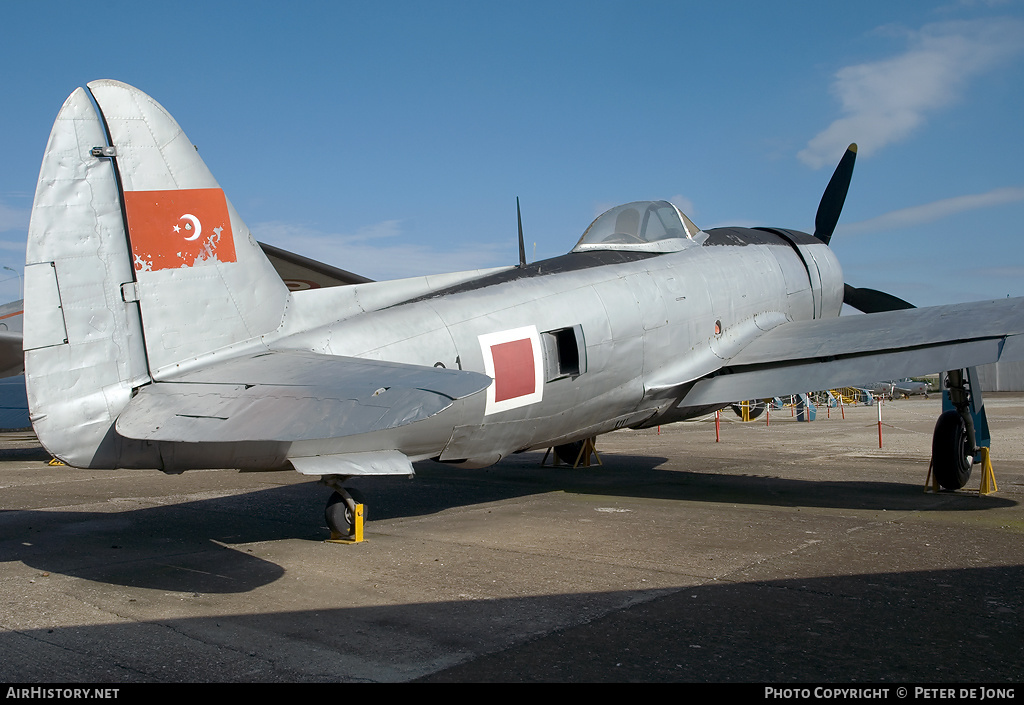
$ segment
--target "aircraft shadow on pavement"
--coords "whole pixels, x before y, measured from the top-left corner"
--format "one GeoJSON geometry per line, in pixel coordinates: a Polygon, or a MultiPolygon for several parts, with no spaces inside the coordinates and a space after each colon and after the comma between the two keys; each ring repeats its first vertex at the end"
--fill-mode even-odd
{"type": "Polygon", "coordinates": [[[29,447],[17,448],[0,448],[0,461],[33,461],[37,460],[48,461],[53,457],[38,445],[33,445],[29,447]]]}
{"type": "Polygon", "coordinates": [[[403,488],[412,493],[419,493],[424,514],[433,512],[428,507],[432,502],[474,493],[473,486],[505,485],[523,488],[523,494],[563,491],[607,496],[714,502],[726,501],[754,505],[825,507],[854,509],[976,511],[1017,505],[1016,501],[998,495],[980,496],[969,491],[925,493],[923,484],[853,480],[818,480],[796,479],[753,473],[743,474],[715,472],[713,468],[705,470],[672,470],[660,467],[669,459],[651,455],[606,454],[602,456],[604,465],[576,468],[566,466],[540,467],[541,453],[523,453],[481,470],[464,470],[431,463],[418,463],[416,480],[411,483],[390,478],[359,478],[352,485],[364,489],[373,519],[399,516],[418,501],[413,495],[403,499],[410,504],[392,511],[389,499],[399,495],[403,488]],[[438,498],[424,487],[444,487],[448,490],[438,498]]]}
{"type": "Polygon", "coordinates": [[[1019,638],[1021,565],[964,569],[865,573],[824,577],[710,583],[669,589],[590,592],[290,611],[120,621],[111,624],[0,631],[0,678],[7,682],[371,682],[420,680],[434,682],[633,682],[885,683],[1019,683],[1024,644],[1019,638]]]}
{"type": "MultiPolygon", "coordinates": [[[[246,592],[282,577],[282,567],[232,547],[253,542],[295,539],[320,542],[328,535],[322,512],[330,490],[313,481],[199,500],[109,512],[18,510],[0,512],[0,561],[18,560],[38,569],[111,584],[204,593],[246,592]]],[[[994,496],[980,498],[965,493],[924,495],[921,488],[898,483],[847,481],[805,481],[763,476],[663,470],[657,467],[667,459],[654,456],[607,455],[604,465],[586,468],[540,467],[540,454],[523,454],[487,469],[467,470],[434,463],[417,463],[417,478],[365,477],[351,483],[365,495],[368,522],[428,515],[451,509],[558,491],[616,498],[632,497],[697,502],[727,502],[737,504],[897,510],[981,510],[1015,505],[1014,501],[994,496]]]]}
{"type": "Polygon", "coordinates": [[[1015,566],[859,574],[787,580],[714,583],[676,590],[571,629],[559,630],[506,651],[462,664],[421,679],[428,682],[489,681],[552,681],[585,682],[657,681],[795,683],[887,683],[916,682],[1019,683],[1024,644],[1019,638],[1021,611],[1020,588],[1024,567],[1015,566]]]}

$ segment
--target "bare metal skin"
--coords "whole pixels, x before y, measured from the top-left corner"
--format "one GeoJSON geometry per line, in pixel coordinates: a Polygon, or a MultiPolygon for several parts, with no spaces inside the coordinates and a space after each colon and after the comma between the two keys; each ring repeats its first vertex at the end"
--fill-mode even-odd
{"type": "Polygon", "coordinates": [[[31,422],[46,449],[72,466],[154,468],[169,472],[208,467],[283,469],[334,478],[365,474],[410,474],[412,461],[430,458],[484,467],[516,451],[566,444],[626,426],[639,427],[687,419],[741,399],[762,398],[1023,358],[1024,309],[1020,299],[919,309],[888,303],[896,298],[844,285],[842,271],[828,244],[852,173],[853,146],[825,192],[815,236],[790,230],[731,228],[702,231],[672,204],[654,200],[621,205],[595,220],[570,254],[528,265],[376,283],[281,251],[291,276],[308,288],[290,291],[174,119],[152,98],[126,84],[104,80],[74,91],[57,116],[43,160],[29,233],[25,279],[24,351],[31,422]],[[845,297],[852,305],[879,313],[838,317],[845,297]],[[329,287],[314,283],[326,270],[336,281],[356,283],[329,287]]]}

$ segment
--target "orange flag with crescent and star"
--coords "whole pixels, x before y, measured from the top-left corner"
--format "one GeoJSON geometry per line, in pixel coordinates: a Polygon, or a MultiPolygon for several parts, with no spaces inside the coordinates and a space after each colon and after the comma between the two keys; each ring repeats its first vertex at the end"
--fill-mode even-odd
{"type": "Polygon", "coordinates": [[[212,262],[236,262],[236,255],[226,199],[220,188],[152,191],[125,191],[124,196],[134,267],[138,271],[152,271],[195,266],[212,262]]]}

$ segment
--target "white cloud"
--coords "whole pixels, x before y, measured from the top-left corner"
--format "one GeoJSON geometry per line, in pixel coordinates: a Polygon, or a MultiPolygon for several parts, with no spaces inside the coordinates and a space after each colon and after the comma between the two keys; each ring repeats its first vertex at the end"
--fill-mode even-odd
{"type": "Polygon", "coordinates": [[[270,221],[258,224],[252,229],[254,233],[258,233],[258,239],[277,242],[293,239],[311,238],[316,239],[329,237],[334,244],[345,244],[378,240],[386,238],[398,237],[401,233],[401,224],[399,220],[388,220],[361,228],[352,234],[328,234],[318,230],[304,226],[278,221],[270,221]]]}
{"type": "Polygon", "coordinates": [[[997,267],[977,268],[972,271],[973,275],[983,279],[998,278],[1012,279],[1018,282],[1024,279],[1024,266],[1005,266],[1003,267],[997,267]]]}
{"type": "Polygon", "coordinates": [[[928,113],[958,101],[968,80],[1004,62],[1024,49],[1024,22],[1014,19],[1001,18],[930,24],[915,32],[908,32],[909,48],[902,54],[888,59],[846,67],[837,71],[831,90],[839,98],[844,115],[812,139],[797,155],[800,160],[812,168],[834,163],[850,142],[858,142],[860,157],[867,156],[887,145],[904,139],[923,123],[928,113]]]}
{"type": "Polygon", "coordinates": [[[995,206],[1024,200],[1024,187],[1004,187],[980,194],[972,194],[948,198],[926,204],[893,211],[867,220],[838,226],[836,231],[847,235],[910,227],[938,220],[962,212],[995,206]]]}
{"type": "Polygon", "coordinates": [[[696,208],[692,200],[680,194],[677,194],[668,200],[675,205],[685,214],[689,217],[694,216],[697,212],[696,208]]]}

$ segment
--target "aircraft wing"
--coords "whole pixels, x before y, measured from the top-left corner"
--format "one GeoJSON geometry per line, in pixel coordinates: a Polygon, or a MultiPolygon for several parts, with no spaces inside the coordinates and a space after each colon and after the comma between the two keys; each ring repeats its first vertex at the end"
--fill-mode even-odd
{"type": "Polygon", "coordinates": [[[22,374],[24,370],[23,335],[23,300],[18,300],[0,306],[0,378],[8,377],[22,374]]]}
{"type": "Polygon", "coordinates": [[[685,395],[680,406],[729,403],[739,399],[763,398],[854,385],[864,379],[897,378],[969,367],[998,361],[1024,359],[1024,298],[1017,298],[893,311],[783,324],[759,336],[724,366],[717,375],[698,380],[685,395]]]}
{"type": "Polygon", "coordinates": [[[366,283],[374,280],[350,272],[262,242],[258,243],[278,274],[291,291],[366,283]]]}
{"type": "Polygon", "coordinates": [[[23,337],[21,332],[13,331],[0,331],[0,378],[23,374],[24,368],[23,337]]]}
{"type": "Polygon", "coordinates": [[[116,431],[123,437],[145,440],[196,442],[271,441],[297,441],[350,436],[404,426],[440,413],[456,400],[479,392],[490,386],[491,378],[480,373],[302,352],[267,352],[216,364],[141,388],[116,420],[116,431]]]}

